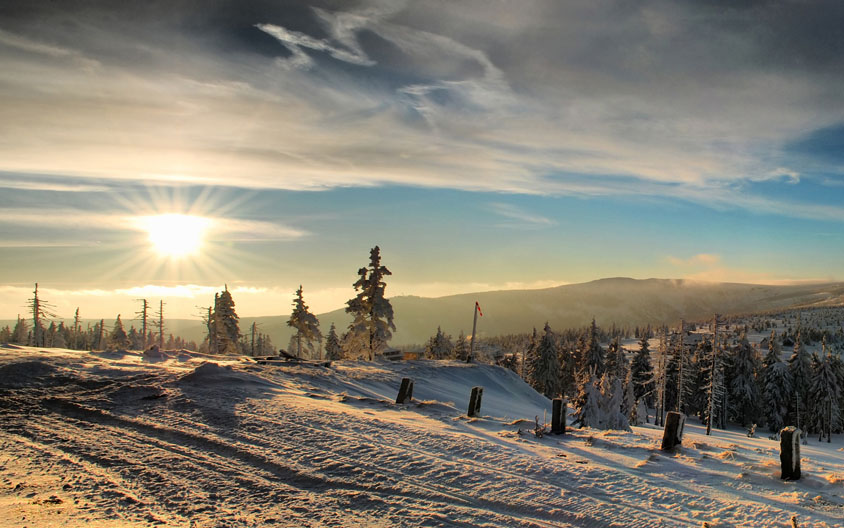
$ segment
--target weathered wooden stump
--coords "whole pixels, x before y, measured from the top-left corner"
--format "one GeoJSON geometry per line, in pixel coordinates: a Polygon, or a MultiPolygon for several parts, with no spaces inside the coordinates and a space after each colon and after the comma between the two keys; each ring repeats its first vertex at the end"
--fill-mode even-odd
{"type": "Polygon", "coordinates": [[[566,422],[567,406],[565,401],[561,398],[555,398],[552,402],[552,421],[551,434],[566,434],[566,422]]]}
{"type": "Polygon", "coordinates": [[[483,387],[477,386],[472,388],[467,415],[470,417],[473,417],[479,415],[481,408],[481,404],[483,391],[483,387]]]}
{"type": "Polygon", "coordinates": [[[413,394],[413,389],[414,383],[412,379],[408,378],[402,378],[401,385],[396,400],[396,404],[401,404],[408,403],[412,400],[413,394]]]}
{"type": "Polygon", "coordinates": [[[781,479],[788,480],[799,480],[801,476],[800,457],[800,450],[801,430],[793,426],[789,426],[781,430],[780,434],[781,444],[781,451],[780,455],[781,463],[781,479]]]}
{"type": "Polygon", "coordinates": [[[681,413],[672,411],[667,413],[663,439],[661,449],[667,451],[673,450],[675,446],[681,444],[685,421],[686,416],[681,413]]]}

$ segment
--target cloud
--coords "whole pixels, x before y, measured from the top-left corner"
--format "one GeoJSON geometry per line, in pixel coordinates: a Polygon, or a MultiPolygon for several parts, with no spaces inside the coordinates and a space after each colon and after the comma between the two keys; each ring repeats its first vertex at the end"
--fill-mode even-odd
{"type": "Polygon", "coordinates": [[[680,267],[699,266],[713,266],[717,264],[721,261],[721,255],[702,253],[684,259],[675,257],[670,255],[665,259],[672,265],[680,267]]]}
{"type": "Polygon", "coordinates": [[[496,214],[513,221],[497,224],[502,227],[523,228],[536,228],[547,227],[557,224],[553,220],[524,210],[511,204],[501,203],[490,203],[488,206],[491,211],[496,214]]]}
{"type": "Polygon", "coordinates": [[[392,184],[507,193],[678,198],[713,207],[744,208],[760,213],[842,221],[844,209],[829,207],[819,213],[788,198],[744,196],[736,190],[753,181],[801,185],[796,154],[784,147],[803,137],[813,145],[832,136],[807,133],[807,128],[838,131],[844,112],[837,104],[844,75],[835,65],[844,49],[840,39],[811,37],[836,34],[842,18],[840,6],[824,2],[807,9],[797,4],[740,6],[725,12],[704,3],[553,2],[363,2],[333,10],[322,3],[263,6],[260,11],[238,9],[235,3],[217,0],[201,7],[183,3],[164,14],[156,2],[124,21],[114,4],[85,3],[78,6],[78,26],[45,5],[11,12],[0,35],[0,78],[7,103],[0,112],[0,170],[126,181],[156,181],[302,190],[392,184]],[[79,60],[94,61],[96,68],[79,68],[79,60]]]}

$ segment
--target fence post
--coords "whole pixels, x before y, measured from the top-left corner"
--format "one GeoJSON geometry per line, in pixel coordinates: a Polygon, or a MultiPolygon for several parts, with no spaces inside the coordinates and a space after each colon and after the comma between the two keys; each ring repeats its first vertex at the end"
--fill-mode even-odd
{"type": "Polygon", "coordinates": [[[681,444],[685,421],[685,415],[675,411],[667,412],[663,439],[661,449],[665,451],[670,451],[677,445],[681,444]]]}
{"type": "Polygon", "coordinates": [[[781,451],[780,455],[781,463],[781,479],[788,480],[798,480],[801,478],[800,455],[800,446],[801,430],[793,426],[789,426],[781,430],[781,451]]]}
{"type": "Polygon", "coordinates": [[[472,388],[467,415],[470,417],[473,417],[479,415],[481,408],[481,404],[483,391],[483,387],[477,386],[472,388]]]}
{"type": "Polygon", "coordinates": [[[565,401],[561,398],[554,398],[552,401],[552,421],[551,434],[566,434],[566,422],[567,406],[565,401]]]}
{"type": "Polygon", "coordinates": [[[396,400],[396,404],[401,404],[408,403],[412,400],[414,383],[412,379],[408,378],[402,378],[401,385],[396,400]]]}

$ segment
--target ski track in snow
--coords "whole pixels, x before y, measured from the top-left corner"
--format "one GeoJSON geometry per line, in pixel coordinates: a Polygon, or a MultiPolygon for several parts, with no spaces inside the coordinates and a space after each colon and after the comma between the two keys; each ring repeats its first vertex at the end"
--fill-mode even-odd
{"type": "Polygon", "coordinates": [[[515,409],[541,415],[544,400],[525,390],[521,381],[493,367],[421,362],[382,365],[343,363],[334,368],[258,366],[221,357],[216,360],[229,367],[200,366],[207,356],[148,362],[139,354],[112,355],[22,348],[0,352],[0,476],[0,526],[39,528],[64,523],[98,526],[282,526],[335,527],[347,526],[628,527],[736,526],[784,526],[797,513],[801,528],[844,525],[844,454],[836,444],[805,449],[819,460],[803,462],[806,478],[795,484],[778,480],[778,444],[765,438],[748,439],[726,431],[706,438],[690,423],[682,449],[672,454],[658,451],[659,430],[643,427],[632,433],[578,430],[564,436],[533,437],[531,415],[519,435],[518,423],[488,416],[470,420],[461,414],[463,405],[432,400],[395,406],[388,395],[406,371],[425,376],[416,386],[455,401],[473,385],[486,383],[492,412],[500,414],[510,398],[515,409]],[[456,378],[466,384],[449,393],[456,378]]]}

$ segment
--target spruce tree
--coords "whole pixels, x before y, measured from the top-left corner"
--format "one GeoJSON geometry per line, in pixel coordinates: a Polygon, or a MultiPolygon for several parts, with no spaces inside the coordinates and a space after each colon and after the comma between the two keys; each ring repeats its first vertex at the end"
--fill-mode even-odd
{"type": "Polygon", "coordinates": [[[788,359],[789,371],[792,381],[792,394],[789,404],[792,421],[795,425],[800,422],[801,417],[805,422],[805,418],[809,400],[808,393],[812,377],[811,358],[810,354],[806,351],[801,338],[801,330],[798,328],[795,339],[794,350],[792,356],[788,359]]]}
{"type": "Polygon", "coordinates": [[[524,367],[524,374],[523,379],[535,389],[537,388],[536,375],[539,361],[538,350],[539,340],[536,328],[534,327],[528,346],[525,352],[524,367]]]}
{"type": "Polygon", "coordinates": [[[119,350],[124,350],[128,348],[129,344],[129,340],[122,323],[120,314],[119,313],[115,322],[110,337],[110,346],[119,350]]]}
{"type": "Polygon", "coordinates": [[[603,421],[600,425],[601,429],[624,430],[630,430],[629,422],[627,415],[624,411],[624,393],[622,379],[608,372],[601,378],[601,394],[602,400],[600,403],[603,421]]]}
{"type": "Polygon", "coordinates": [[[737,422],[746,427],[757,422],[759,413],[759,390],[756,378],[758,368],[756,352],[747,340],[747,334],[742,334],[736,347],[733,351],[732,364],[732,378],[730,382],[730,402],[733,414],[737,422]]]}
{"type": "Polygon", "coordinates": [[[439,360],[450,359],[453,357],[454,346],[449,335],[444,334],[439,326],[438,326],[436,334],[430,338],[428,343],[426,346],[425,354],[427,358],[439,360]]]}
{"type": "Polygon", "coordinates": [[[314,341],[318,342],[322,339],[322,335],[319,329],[319,321],[309,310],[303,299],[303,287],[300,285],[293,302],[294,307],[287,325],[296,329],[296,355],[301,358],[303,341],[313,355],[314,350],[314,341]]]}
{"type": "Polygon", "coordinates": [[[239,354],[239,349],[240,332],[239,329],[239,318],[235,310],[235,304],[231,294],[225,285],[224,291],[215,297],[214,324],[218,349],[218,353],[229,354],[239,354]]]}
{"type": "Polygon", "coordinates": [[[327,336],[325,348],[326,358],[327,359],[332,361],[342,359],[343,355],[343,350],[338,337],[334,323],[332,323],[327,336]]]}
{"type": "Polygon", "coordinates": [[[369,360],[373,360],[376,353],[385,347],[396,328],[393,319],[394,315],[391,303],[385,296],[386,283],[383,278],[392,274],[386,267],[381,265],[381,258],[379,245],[371,249],[369,267],[360,268],[358,272],[359,278],[353,285],[358,293],[355,297],[347,302],[346,312],[353,315],[353,321],[350,325],[348,334],[350,341],[359,341],[359,347],[366,350],[369,360]]]}
{"type": "Polygon", "coordinates": [[[585,384],[582,385],[580,392],[575,399],[574,406],[575,411],[573,425],[577,425],[582,428],[583,427],[601,428],[603,424],[604,418],[602,410],[602,395],[600,389],[600,383],[597,377],[592,375],[585,384]]]}
{"type": "Polygon", "coordinates": [[[604,351],[599,342],[598,330],[595,319],[593,318],[590,326],[587,331],[585,339],[585,347],[582,356],[583,359],[582,372],[593,372],[595,376],[599,377],[603,375],[604,369],[604,351]]]}
{"type": "Polygon", "coordinates": [[[23,345],[27,344],[28,337],[29,331],[26,320],[18,316],[17,322],[12,332],[12,343],[17,344],[23,345]]]}
{"type": "Polygon", "coordinates": [[[639,348],[631,364],[631,370],[635,396],[637,400],[643,400],[648,407],[653,407],[653,368],[651,364],[651,360],[647,332],[645,332],[639,342],[639,348]]]}
{"type": "Polygon", "coordinates": [[[823,358],[818,360],[813,375],[809,390],[809,397],[812,404],[810,418],[811,429],[819,434],[819,442],[825,435],[830,443],[832,431],[840,429],[840,413],[839,402],[841,389],[832,359],[827,353],[823,358]]]}
{"type": "Polygon", "coordinates": [[[792,382],[790,373],[786,364],[782,361],[778,343],[772,339],[769,343],[768,353],[763,361],[762,386],[762,400],[766,423],[771,433],[778,433],[786,424],[788,410],[792,392],[792,382]]]}
{"type": "Polygon", "coordinates": [[[454,353],[455,358],[459,361],[465,362],[468,357],[469,349],[467,341],[462,329],[455,342],[454,349],[453,353],[454,353]]]}
{"type": "Polygon", "coordinates": [[[534,376],[536,385],[534,387],[537,391],[549,398],[553,398],[558,396],[562,393],[559,357],[555,338],[547,321],[544,328],[544,334],[538,345],[536,353],[537,359],[534,376]]]}

